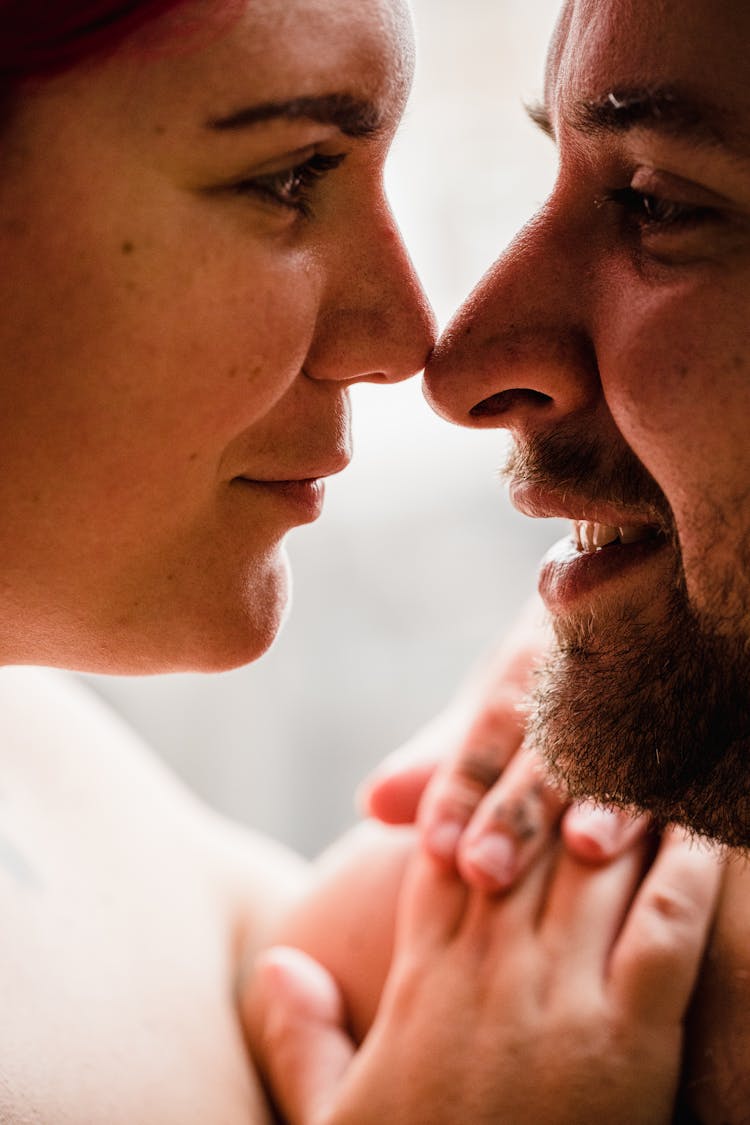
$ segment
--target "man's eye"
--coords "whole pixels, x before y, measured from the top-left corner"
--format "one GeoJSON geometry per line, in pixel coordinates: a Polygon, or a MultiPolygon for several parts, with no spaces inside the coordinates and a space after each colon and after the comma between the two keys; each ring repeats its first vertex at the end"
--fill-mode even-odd
{"type": "Polygon", "coordinates": [[[688,230],[708,221],[715,216],[711,207],[681,203],[637,190],[631,187],[609,191],[601,202],[616,205],[621,209],[626,220],[644,233],[688,230]]]}
{"type": "Polygon", "coordinates": [[[298,212],[306,217],[311,216],[313,190],[316,182],[341,165],[347,154],[329,155],[315,154],[299,165],[276,172],[260,175],[242,180],[230,185],[230,189],[233,193],[241,195],[254,195],[272,203],[298,212]]]}

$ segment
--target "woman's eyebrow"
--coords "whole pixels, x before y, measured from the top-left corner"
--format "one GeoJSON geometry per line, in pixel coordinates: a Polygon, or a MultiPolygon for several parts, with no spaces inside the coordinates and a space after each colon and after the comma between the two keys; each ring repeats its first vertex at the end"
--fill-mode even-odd
{"type": "Polygon", "coordinates": [[[304,119],[337,126],[343,134],[353,137],[365,137],[377,134],[383,126],[383,116],[374,103],[341,92],[327,95],[301,97],[243,107],[224,116],[211,118],[205,123],[207,128],[217,131],[226,131],[248,128],[280,118],[291,120],[304,119]]]}

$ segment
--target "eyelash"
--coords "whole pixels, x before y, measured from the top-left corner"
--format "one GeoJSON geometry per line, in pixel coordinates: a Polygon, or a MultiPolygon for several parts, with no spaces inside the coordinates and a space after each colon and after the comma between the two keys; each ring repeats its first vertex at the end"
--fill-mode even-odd
{"type": "Polygon", "coordinates": [[[710,208],[699,205],[684,204],[639,191],[631,187],[609,191],[600,202],[614,204],[622,210],[627,221],[637,226],[640,231],[656,233],[691,229],[707,221],[715,216],[710,208]]]}
{"type": "Polygon", "coordinates": [[[307,160],[291,168],[246,179],[231,185],[231,191],[239,195],[256,195],[275,205],[294,211],[309,219],[312,214],[312,197],[315,184],[329,173],[339,167],[346,158],[346,154],[326,155],[316,153],[307,160]]]}

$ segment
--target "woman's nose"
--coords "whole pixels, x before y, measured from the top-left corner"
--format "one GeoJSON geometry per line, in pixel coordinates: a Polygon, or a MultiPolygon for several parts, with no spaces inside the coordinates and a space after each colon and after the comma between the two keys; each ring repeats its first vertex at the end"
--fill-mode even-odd
{"type": "Polygon", "coordinates": [[[437,333],[435,317],[390,211],[384,204],[370,220],[368,230],[351,232],[346,248],[339,250],[336,268],[331,271],[314,341],[308,357],[305,371],[312,377],[324,380],[395,383],[422,371],[434,345],[437,333]]]}
{"type": "Polygon", "coordinates": [[[435,410],[449,420],[465,426],[509,428],[519,437],[530,437],[592,407],[600,389],[595,353],[586,325],[586,284],[575,279],[576,268],[565,240],[548,229],[542,216],[528,226],[482,280],[455,317],[434,350],[426,371],[425,394],[435,410]]]}

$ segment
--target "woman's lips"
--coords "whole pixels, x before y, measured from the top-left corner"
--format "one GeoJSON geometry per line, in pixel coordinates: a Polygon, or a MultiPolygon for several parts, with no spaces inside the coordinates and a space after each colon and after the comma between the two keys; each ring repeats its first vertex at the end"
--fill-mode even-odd
{"type": "Polygon", "coordinates": [[[554,614],[569,612],[579,603],[608,584],[631,577],[636,569],[642,567],[666,549],[667,539],[655,529],[650,529],[648,534],[629,542],[617,539],[601,547],[593,547],[593,541],[586,538],[584,547],[579,546],[580,536],[576,528],[573,535],[556,543],[542,560],[539,578],[539,592],[548,609],[554,614]]]}
{"type": "Polygon", "coordinates": [[[311,522],[317,519],[322,513],[325,495],[325,482],[319,478],[313,478],[298,480],[283,480],[273,481],[257,480],[241,477],[236,479],[238,483],[253,491],[258,497],[265,496],[292,510],[295,515],[295,522],[311,522]]]}

